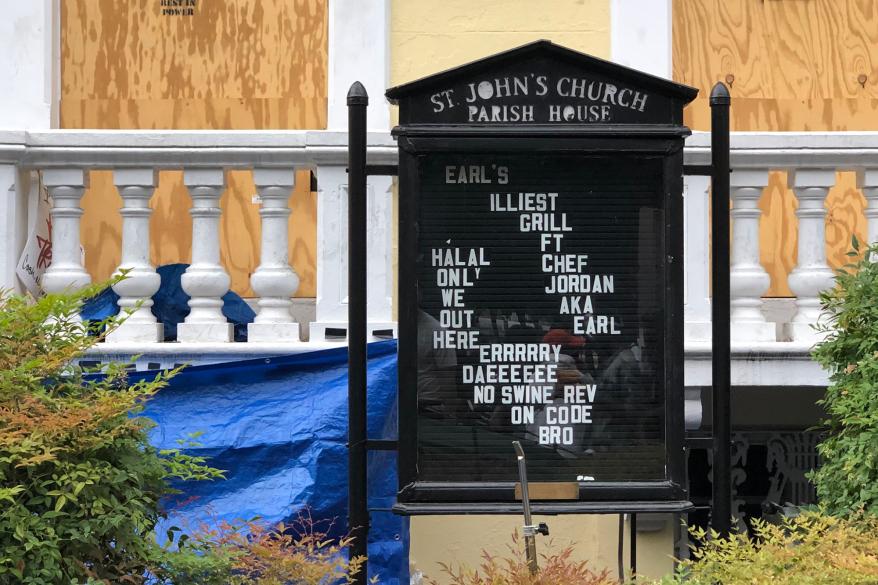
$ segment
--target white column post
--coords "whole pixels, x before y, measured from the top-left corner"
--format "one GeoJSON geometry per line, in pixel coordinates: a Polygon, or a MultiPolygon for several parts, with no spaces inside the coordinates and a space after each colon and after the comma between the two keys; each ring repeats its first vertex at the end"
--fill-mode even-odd
{"type": "Polygon", "coordinates": [[[347,117],[346,94],[353,81],[361,81],[371,98],[368,108],[368,129],[389,130],[389,106],[383,98],[384,92],[389,85],[389,55],[390,39],[389,10],[390,0],[329,0],[328,17],[328,129],[347,130],[347,117]]]}
{"type": "MultiPolygon", "coordinates": [[[[318,342],[333,337],[326,330],[339,331],[338,342],[347,331],[347,235],[348,183],[344,165],[325,165],[318,168],[318,216],[317,235],[318,241],[316,319],[310,325],[310,339],[318,342]]],[[[368,277],[367,304],[368,334],[370,339],[377,339],[375,331],[390,331],[395,337],[397,324],[392,321],[391,220],[391,180],[386,177],[370,177],[367,186],[368,242],[367,267],[368,277]]]]}
{"type": "Polygon", "coordinates": [[[824,337],[817,333],[811,326],[816,323],[821,312],[819,298],[819,292],[832,287],[834,274],[827,264],[825,234],[825,201],[830,188],[835,184],[836,174],[835,169],[803,169],[788,172],[788,183],[797,197],[799,204],[796,214],[798,218],[798,264],[789,276],[789,287],[796,296],[797,311],[790,325],[792,340],[815,344],[824,337]]]}
{"type": "Polygon", "coordinates": [[[761,213],[758,204],[764,188],[768,185],[769,169],[735,169],[730,178],[731,197],[733,204],[731,212],[733,223],[733,234],[731,250],[730,300],[731,308],[731,338],[738,341],[776,341],[775,324],[767,321],[762,312],[762,295],[770,286],[770,278],[760,263],[759,224],[761,213]]]}
{"type": "Polygon", "coordinates": [[[611,60],[619,64],[668,79],[672,78],[672,0],[610,0],[611,60]]]}
{"type": "Polygon", "coordinates": [[[290,214],[289,201],[295,182],[295,169],[255,168],[253,172],[254,181],[262,203],[260,211],[262,231],[261,236],[261,261],[251,278],[251,286],[260,297],[258,301],[259,312],[254,321],[248,327],[248,342],[270,342],[299,341],[299,328],[290,311],[292,304],[290,298],[299,287],[299,277],[289,264],[288,253],[288,219],[290,214]]]}
{"type": "Polygon", "coordinates": [[[878,168],[870,168],[859,171],[857,175],[857,182],[858,186],[862,191],[866,200],[867,204],[865,211],[865,215],[867,219],[868,230],[867,235],[869,245],[878,242],[878,168]]]}
{"type": "Polygon", "coordinates": [[[393,330],[395,338],[396,324],[392,320],[392,202],[392,181],[390,177],[382,176],[369,177],[367,188],[367,212],[368,216],[367,237],[367,246],[368,250],[367,265],[368,272],[367,311],[370,333],[377,330],[393,330]]]}
{"type": "Polygon", "coordinates": [[[60,168],[42,171],[42,180],[52,200],[51,216],[52,222],[52,262],[44,274],[41,283],[47,293],[60,293],[66,290],[75,290],[90,284],[91,278],[82,265],[80,242],[80,221],[83,211],[79,206],[81,198],[88,185],[88,172],[81,169],[60,168]]]}
{"type": "Polygon", "coordinates": [[[60,78],[60,2],[56,0],[29,0],[25,2],[3,2],[3,17],[0,22],[0,77],[3,81],[0,91],[0,128],[43,129],[57,127],[60,78]]]}
{"type": "Polygon", "coordinates": [[[684,307],[685,341],[709,341],[711,337],[711,313],[709,255],[709,176],[684,176],[684,220],[686,237],[684,239],[684,278],[685,282],[684,307]]]}
{"type": "Polygon", "coordinates": [[[151,168],[114,169],[114,180],[124,204],[120,211],[122,218],[122,252],[117,274],[123,270],[128,270],[127,277],[113,286],[114,291],[121,296],[118,302],[121,311],[132,311],[125,321],[107,336],[107,342],[158,342],[163,340],[163,328],[151,311],[152,297],[160,288],[160,278],[150,261],[150,244],[149,221],[151,213],[149,202],[158,183],[158,173],[151,168]]]}
{"type": "Polygon", "coordinates": [[[232,342],[233,327],[222,313],[223,302],[221,297],[229,290],[230,277],[220,263],[220,244],[219,235],[221,210],[219,206],[219,200],[225,188],[225,174],[222,168],[184,169],[184,181],[192,199],[191,215],[193,219],[192,250],[192,261],[181,280],[182,288],[191,298],[189,302],[190,312],[183,323],[178,324],[178,342],[232,342]]]}
{"type": "Polygon", "coordinates": [[[0,289],[20,291],[21,287],[16,276],[16,267],[27,236],[28,212],[28,196],[30,192],[30,171],[20,170],[15,165],[0,164],[0,242],[4,242],[0,249],[0,289]]]}
{"type": "Polygon", "coordinates": [[[347,321],[347,174],[343,165],[326,165],[318,167],[318,207],[317,230],[318,249],[317,254],[317,292],[315,321],[309,325],[309,336],[311,341],[320,341],[326,338],[328,329],[343,329],[346,335],[347,321]]]}

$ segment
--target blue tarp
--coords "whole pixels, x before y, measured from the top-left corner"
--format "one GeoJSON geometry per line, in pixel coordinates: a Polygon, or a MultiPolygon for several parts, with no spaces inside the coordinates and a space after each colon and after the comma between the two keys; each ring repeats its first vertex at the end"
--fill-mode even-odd
{"type": "MultiPolygon", "coordinates": [[[[152,298],[154,304],[150,310],[163,325],[164,341],[177,341],[177,324],[182,322],[189,313],[188,302],[190,298],[182,288],[181,279],[189,265],[180,263],[160,266],[156,270],[160,277],[160,288],[152,298]]],[[[254,320],[255,313],[240,296],[229,290],[222,298],[223,302],[222,312],[229,322],[234,324],[234,341],[246,341],[246,325],[254,320]]],[[[100,321],[119,313],[117,302],[120,297],[112,288],[108,288],[84,303],[80,313],[83,320],[100,321]]]]}
{"type": "MultiPolygon", "coordinates": [[[[307,508],[314,519],[335,519],[334,535],[346,533],[347,497],[347,350],[340,348],[289,356],[188,367],[146,404],[145,415],[157,422],[150,439],[158,448],[178,448],[177,441],[199,431],[198,447],[183,449],[188,453],[209,457],[211,465],[227,471],[225,480],[180,484],[184,493],[169,503],[169,518],[157,529],[160,536],[171,526],[193,529],[205,522],[232,521],[258,516],[267,523],[294,522],[299,512],[307,508]]],[[[408,521],[391,513],[397,486],[395,452],[376,452],[369,455],[369,500],[372,524],[369,545],[369,573],[392,585],[408,584],[408,521]]],[[[396,341],[385,341],[369,345],[368,380],[369,438],[396,439],[396,341]]],[[[131,373],[132,381],[153,373],[131,373]]]]}

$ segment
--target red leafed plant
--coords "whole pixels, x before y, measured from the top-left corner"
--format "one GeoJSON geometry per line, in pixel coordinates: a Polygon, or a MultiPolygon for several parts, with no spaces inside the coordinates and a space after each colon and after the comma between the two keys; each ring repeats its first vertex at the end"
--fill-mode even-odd
{"type": "MultiPolygon", "coordinates": [[[[482,562],[478,570],[462,565],[455,570],[450,564],[441,563],[442,570],[449,576],[451,585],[616,585],[616,580],[611,578],[608,570],[596,572],[589,568],[587,561],[578,561],[571,558],[575,549],[571,545],[558,552],[547,552],[539,555],[539,571],[532,575],[529,569],[523,543],[517,534],[513,532],[509,556],[499,557],[482,551],[482,562]]],[[[430,580],[430,585],[437,585],[437,581],[430,580]]]]}
{"type": "Polygon", "coordinates": [[[178,549],[164,559],[163,565],[154,571],[161,583],[213,585],[322,585],[352,583],[352,578],[366,559],[359,556],[348,560],[347,549],[353,541],[350,537],[332,538],[327,535],[328,528],[312,520],[306,512],[291,524],[280,523],[272,526],[256,521],[230,523],[222,521],[214,527],[204,526],[189,536],[181,535],[177,541],[178,549]]]}

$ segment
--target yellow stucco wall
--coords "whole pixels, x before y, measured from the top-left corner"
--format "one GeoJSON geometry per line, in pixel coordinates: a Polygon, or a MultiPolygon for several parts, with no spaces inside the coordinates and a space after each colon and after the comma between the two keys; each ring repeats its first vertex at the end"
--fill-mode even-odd
{"type": "MultiPolygon", "coordinates": [[[[607,0],[393,0],[391,10],[391,85],[399,85],[501,51],[543,38],[602,58],[610,58],[610,8],[607,0]]],[[[413,571],[419,571],[441,583],[447,582],[438,563],[465,563],[472,567],[479,566],[481,550],[500,555],[507,554],[511,535],[524,522],[519,516],[418,516],[411,519],[411,562],[413,571]]],[[[541,537],[538,546],[542,553],[550,540],[558,551],[574,542],[576,558],[588,560],[598,569],[608,568],[615,575],[617,563],[618,515],[604,516],[567,516],[538,518],[549,523],[552,534],[549,540],[541,537]]],[[[638,569],[643,575],[658,576],[671,570],[675,528],[672,517],[666,517],[659,531],[641,532],[638,537],[638,569]]],[[[626,527],[626,556],[628,548],[626,527]]]]}
{"type": "Polygon", "coordinates": [[[548,39],[571,48],[605,58],[610,55],[610,0],[393,0],[391,10],[391,84],[396,85],[539,39],[548,39]]]}
{"type": "MultiPolygon", "coordinates": [[[[482,563],[482,551],[504,558],[510,556],[511,535],[517,531],[520,536],[523,520],[522,516],[424,516],[412,517],[410,525],[410,561],[412,573],[420,571],[426,579],[434,579],[441,584],[448,583],[448,577],[438,563],[450,564],[456,571],[462,563],[471,568],[476,568],[482,563]]],[[[569,546],[574,548],[573,560],[587,560],[590,568],[596,572],[607,569],[614,578],[618,573],[618,515],[589,516],[566,515],[534,517],[534,522],[546,522],[550,529],[550,537],[537,536],[537,554],[559,553],[569,546]]],[[[673,571],[673,546],[676,520],[670,514],[637,520],[639,526],[647,525],[648,531],[637,532],[637,574],[655,578],[673,571]]],[[[626,522],[623,529],[624,571],[629,568],[630,525],[626,522]]]]}

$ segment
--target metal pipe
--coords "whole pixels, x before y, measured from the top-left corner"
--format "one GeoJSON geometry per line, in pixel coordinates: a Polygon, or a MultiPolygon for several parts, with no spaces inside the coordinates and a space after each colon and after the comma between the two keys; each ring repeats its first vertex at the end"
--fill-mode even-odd
{"type": "Polygon", "coordinates": [[[620,584],[624,583],[625,576],[624,569],[624,532],[625,514],[618,514],[618,536],[617,559],[618,580],[620,584]]]}
{"type": "Polygon", "coordinates": [[[632,581],[636,581],[637,565],[637,513],[631,513],[630,516],[630,568],[632,581]]]}
{"type": "Polygon", "coordinates": [[[532,518],[529,497],[527,476],[525,455],[522,447],[519,441],[513,441],[513,446],[516,452],[520,479],[524,518],[525,524],[523,528],[525,542],[526,556],[529,568],[531,574],[535,574],[539,571],[535,541],[535,527],[532,522],[532,518]]]}
{"type": "Polygon", "coordinates": [[[711,519],[711,526],[723,536],[729,535],[731,527],[731,458],[730,387],[730,271],[729,244],[730,232],[729,203],[730,199],[729,122],[730,95],[725,85],[719,81],[713,88],[710,96],[712,175],[711,181],[712,281],[712,363],[713,407],[712,411],[713,427],[713,501],[711,519]]]}
{"type": "MultiPolygon", "coordinates": [[[[348,198],[348,326],[347,333],[349,365],[348,370],[348,446],[349,452],[348,525],[353,542],[349,550],[349,557],[366,557],[369,522],[367,498],[367,437],[366,368],[366,305],[367,293],[366,262],[366,123],[368,96],[361,82],[354,82],[347,95],[348,117],[348,198]]],[[[355,585],[367,585],[367,565],[364,560],[353,578],[355,585]]]]}

